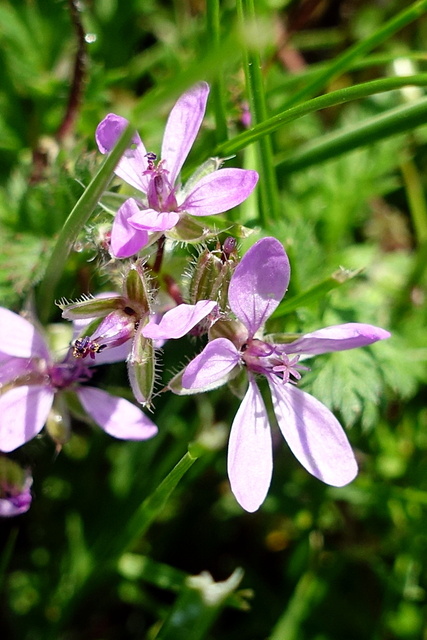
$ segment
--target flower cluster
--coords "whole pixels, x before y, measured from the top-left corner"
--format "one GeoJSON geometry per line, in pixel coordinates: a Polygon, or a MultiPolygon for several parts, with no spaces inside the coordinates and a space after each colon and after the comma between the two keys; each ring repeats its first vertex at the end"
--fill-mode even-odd
{"type": "MultiPolygon", "coordinates": [[[[358,466],[345,432],[329,409],[298,386],[306,357],[365,346],[389,337],[389,332],[369,324],[351,323],[332,326],[297,337],[280,339],[267,333],[266,325],[287,291],[291,268],[283,245],[273,236],[260,239],[239,259],[236,239],[230,236],[210,249],[206,239],[218,234],[210,221],[201,227],[198,218],[223,213],[245,201],[255,188],[259,176],[255,171],[221,167],[221,160],[211,158],[182,186],[178,177],[203,120],[209,92],[208,84],[200,82],[179,98],[168,118],[159,160],[154,152],[147,150],[136,132],[131,145],[117,165],[114,173],[136,191],[122,203],[113,220],[109,248],[113,264],[120,265],[121,290],[71,303],[60,301],[63,318],[73,321],[74,337],[62,358],[53,354],[35,320],[0,307],[0,330],[3,340],[0,349],[0,451],[11,452],[38,435],[44,426],[59,447],[69,439],[70,423],[66,402],[72,393],[88,417],[113,437],[141,441],[157,434],[157,427],[137,405],[89,384],[96,366],[126,360],[130,386],[138,404],[151,408],[158,366],[155,355],[164,342],[192,334],[205,341],[200,353],[167,383],[167,389],[178,395],[203,393],[245,375],[245,393],[231,428],[228,452],[228,472],[232,491],[240,505],[250,513],[258,509],[266,497],[272,476],[273,450],[268,413],[262,393],[263,386],[269,390],[276,423],[294,455],[309,473],[327,484],[340,487],[354,480],[358,466]],[[161,272],[165,252],[172,253],[177,239],[183,242],[203,242],[195,259],[184,294],[181,275],[161,272]],[[154,264],[150,264],[154,247],[157,251],[154,264]]],[[[31,501],[29,473],[13,483],[0,480],[0,516],[25,512],[31,501]]],[[[109,154],[127,123],[123,117],[110,113],[96,128],[96,141],[100,152],[109,154]]]]}

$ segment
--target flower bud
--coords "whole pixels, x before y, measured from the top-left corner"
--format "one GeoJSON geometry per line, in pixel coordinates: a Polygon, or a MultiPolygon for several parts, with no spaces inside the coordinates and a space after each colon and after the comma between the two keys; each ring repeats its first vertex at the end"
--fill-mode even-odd
{"type": "Polygon", "coordinates": [[[118,295],[114,294],[107,296],[96,296],[98,297],[83,300],[70,304],[63,300],[58,303],[58,306],[63,310],[62,317],[69,320],[96,318],[107,316],[108,314],[117,309],[123,308],[127,302],[125,298],[118,295]]]}
{"type": "Polygon", "coordinates": [[[199,256],[191,278],[189,290],[189,299],[191,304],[195,304],[200,300],[211,299],[211,293],[220,274],[222,269],[222,262],[219,257],[206,248],[199,256]]]}
{"type": "Polygon", "coordinates": [[[54,403],[49,413],[45,427],[49,435],[57,445],[61,446],[68,442],[71,436],[71,426],[70,419],[67,407],[63,397],[57,393],[54,400],[54,403]]]}
{"type": "Polygon", "coordinates": [[[237,264],[235,260],[235,239],[229,237],[225,241],[221,251],[217,250],[213,251],[205,250],[199,255],[191,278],[189,295],[190,297],[190,302],[194,304],[198,301],[208,299],[217,301],[221,309],[225,309],[227,305],[228,295],[228,288],[231,277],[237,264]]]}
{"type": "Polygon", "coordinates": [[[31,504],[32,498],[30,490],[32,483],[32,478],[30,472],[23,469],[14,461],[4,456],[0,456],[0,516],[5,517],[11,517],[27,512],[31,504]]]}
{"type": "Polygon", "coordinates": [[[155,360],[153,340],[144,337],[141,332],[145,324],[141,323],[134,338],[131,352],[128,357],[128,374],[131,387],[137,401],[146,406],[150,406],[153,390],[155,378],[155,360]]]}
{"type": "Polygon", "coordinates": [[[106,349],[119,346],[130,340],[134,337],[136,327],[139,321],[139,317],[132,308],[126,306],[124,309],[117,310],[111,313],[105,318],[102,321],[92,335],[76,339],[73,343],[73,354],[75,358],[84,358],[89,355],[93,359],[95,359],[95,355],[106,349]]]}
{"type": "Polygon", "coordinates": [[[149,292],[150,290],[147,283],[147,277],[143,265],[140,260],[132,264],[126,276],[125,287],[126,296],[131,304],[131,306],[135,306],[137,311],[141,317],[150,312],[150,305],[149,301],[150,297],[149,292]]]}
{"type": "Polygon", "coordinates": [[[239,349],[248,341],[248,330],[239,320],[217,320],[211,327],[208,332],[209,340],[211,341],[217,338],[225,338],[229,340],[239,349]]]}

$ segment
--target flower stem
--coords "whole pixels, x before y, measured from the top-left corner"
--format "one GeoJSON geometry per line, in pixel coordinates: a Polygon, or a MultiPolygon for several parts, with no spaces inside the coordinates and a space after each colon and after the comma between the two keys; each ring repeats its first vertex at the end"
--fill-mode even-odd
{"type": "MultiPolygon", "coordinates": [[[[259,171],[260,175],[259,188],[261,206],[260,211],[260,224],[267,227],[269,221],[279,220],[280,216],[278,189],[273,162],[273,154],[271,140],[268,135],[258,139],[259,171]]],[[[259,51],[245,46],[243,54],[247,90],[252,118],[255,125],[267,120],[267,110],[263,83],[261,59],[259,51]]],[[[243,32],[248,22],[255,26],[256,14],[253,0],[237,0],[237,10],[243,32]]]]}
{"type": "Polygon", "coordinates": [[[114,148],[105,160],[97,173],[85,190],[66,220],[63,227],[58,236],[47,265],[44,275],[37,292],[36,298],[40,320],[45,323],[49,317],[52,303],[55,297],[55,291],[64,269],[66,261],[78,234],[87,222],[112,177],[115,168],[121,156],[131,141],[134,131],[133,125],[129,124],[122,134],[114,148]]]}
{"type": "MultiPolygon", "coordinates": [[[[216,129],[215,132],[216,142],[219,143],[226,140],[228,136],[225,99],[224,78],[224,74],[218,74],[212,82],[211,91],[211,97],[214,109],[216,129]]],[[[207,0],[206,11],[206,27],[207,35],[211,48],[219,48],[221,43],[220,24],[220,5],[219,0],[207,0]]]]}

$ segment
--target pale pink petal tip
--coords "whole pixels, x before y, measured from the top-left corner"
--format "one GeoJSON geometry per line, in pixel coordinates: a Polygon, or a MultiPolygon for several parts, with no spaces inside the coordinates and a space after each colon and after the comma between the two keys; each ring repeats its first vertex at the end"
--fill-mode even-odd
{"type": "Polygon", "coordinates": [[[254,381],[250,381],[249,387],[233,422],[231,430],[228,451],[228,473],[232,491],[240,505],[248,512],[255,512],[264,501],[270,485],[273,465],[271,433],[266,409],[260,392],[254,381]]]}
{"type": "Polygon", "coordinates": [[[161,318],[159,323],[151,322],[141,331],[145,337],[155,339],[176,339],[184,336],[209,314],[214,310],[217,305],[215,301],[201,300],[194,305],[182,304],[175,307],[164,314],[161,318]]]}
{"type": "Polygon", "coordinates": [[[138,407],[124,399],[113,396],[102,390],[90,387],[82,387],[77,390],[77,394],[81,403],[85,410],[102,429],[111,436],[121,439],[128,440],[143,440],[148,439],[157,434],[158,430],[156,426],[138,407]]]}

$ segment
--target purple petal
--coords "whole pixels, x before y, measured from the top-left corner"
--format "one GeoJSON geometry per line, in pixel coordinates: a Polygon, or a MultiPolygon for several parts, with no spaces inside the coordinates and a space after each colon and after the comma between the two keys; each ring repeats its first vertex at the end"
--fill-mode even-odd
{"type": "Polygon", "coordinates": [[[287,289],[290,277],[290,266],[285,250],[279,241],[272,237],[268,237],[260,240],[248,250],[237,267],[231,279],[229,289],[229,303],[232,310],[237,317],[248,329],[251,337],[263,325],[279,304],[287,289]]]}
{"type": "Polygon", "coordinates": [[[142,331],[142,335],[148,338],[157,339],[177,339],[187,334],[190,330],[210,313],[217,305],[216,301],[202,300],[193,305],[185,304],[181,304],[165,313],[158,324],[151,322],[144,327],[142,331]]]}
{"type": "Polygon", "coordinates": [[[224,338],[219,338],[210,342],[201,353],[188,364],[183,375],[182,382],[182,386],[187,389],[205,391],[210,390],[222,385],[229,379],[229,375],[234,368],[240,361],[240,354],[232,342],[224,338]]]}
{"type": "Polygon", "coordinates": [[[125,399],[113,396],[102,390],[90,387],[82,387],[77,390],[77,394],[82,405],[86,411],[101,428],[107,433],[112,436],[120,439],[133,440],[144,440],[152,437],[157,434],[157,427],[140,409],[125,399]]]}
{"type": "Polygon", "coordinates": [[[270,485],[272,473],[272,448],[271,433],[266,409],[260,392],[255,382],[250,379],[248,390],[241,404],[233,423],[231,430],[228,449],[228,473],[232,491],[240,505],[248,512],[255,512],[263,502],[267,494],[270,485]]]}
{"type": "Polygon", "coordinates": [[[164,231],[172,229],[177,223],[180,217],[177,212],[159,212],[153,209],[138,210],[129,220],[129,223],[136,229],[152,231],[164,231]]]}
{"type": "Polygon", "coordinates": [[[35,437],[41,430],[46,422],[54,397],[54,391],[47,386],[36,385],[32,386],[19,386],[9,390],[0,397],[0,451],[10,452],[35,437]]]}
{"type": "Polygon", "coordinates": [[[90,359],[85,362],[89,366],[96,366],[104,364],[109,364],[118,362],[122,362],[126,360],[131,350],[132,344],[131,340],[119,346],[106,349],[96,354],[95,360],[90,359]]]}
{"type": "Polygon", "coordinates": [[[221,169],[204,177],[199,181],[180,207],[180,210],[195,216],[202,216],[213,215],[225,212],[234,207],[240,204],[251,194],[257,183],[258,179],[258,175],[256,171],[229,168],[231,169],[221,169]]]}
{"type": "Polygon", "coordinates": [[[284,384],[268,379],[273,401],[274,410],[281,431],[291,450],[300,463],[313,475],[327,484],[338,487],[346,485],[354,479],[358,470],[354,455],[343,428],[330,410],[315,398],[290,384],[284,384]]]}
{"type": "Polygon", "coordinates": [[[0,307],[0,321],[1,351],[6,354],[17,357],[24,358],[38,357],[50,361],[50,356],[49,351],[43,337],[32,324],[21,316],[5,308],[0,307]]]}
{"type": "Polygon", "coordinates": [[[306,354],[315,355],[337,351],[347,350],[368,345],[383,339],[389,338],[391,334],[386,330],[368,324],[356,323],[349,323],[345,324],[331,326],[309,333],[289,344],[285,345],[284,352],[291,354],[306,354]]]}
{"type": "Polygon", "coordinates": [[[32,361],[28,359],[10,356],[0,352],[0,385],[10,383],[20,376],[28,374],[29,372],[33,370],[32,361]]]}
{"type": "MultiPolygon", "coordinates": [[[[145,147],[142,142],[139,135],[135,132],[132,142],[132,147],[126,150],[115,169],[115,173],[128,184],[145,193],[148,187],[149,177],[143,174],[148,166],[145,147]]],[[[101,121],[96,130],[95,138],[100,152],[104,154],[110,152],[114,147],[120,136],[128,124],[128,120],[111,112],[101,121]]]]}
{"type": "Polygon", "coordinates": [[[209,87],[207,83],[202,82],[197,84],[181,96],[175,104],[170,113],[165,130],[162,144],[161,159],[166,161],[165,167],[168,172],[169,182],[173,185],[188,154],[193,144],[201,125],[204,115],[209,92],[209,87]]]}
{"type": "Polygon", "coordinates": [[[117,212],[113,224],[111,234],[111,250],[113,255],[117,258],[126,258],[135,254],[148,243],[148,235],[147,231],[142,231],[129,224],[129,219],[135,215],[140,213],[137,203],[134,199],[130,198],[124,202],[117,212]]]}
{"type": "Polygon", "coordinates": [[[18,495],[8,498],[4,499],[0,499],[0,517],[12,517],[23,514],[28,511],[31,505],[32,497],[30,491],[26,491],[18,495]]]}

